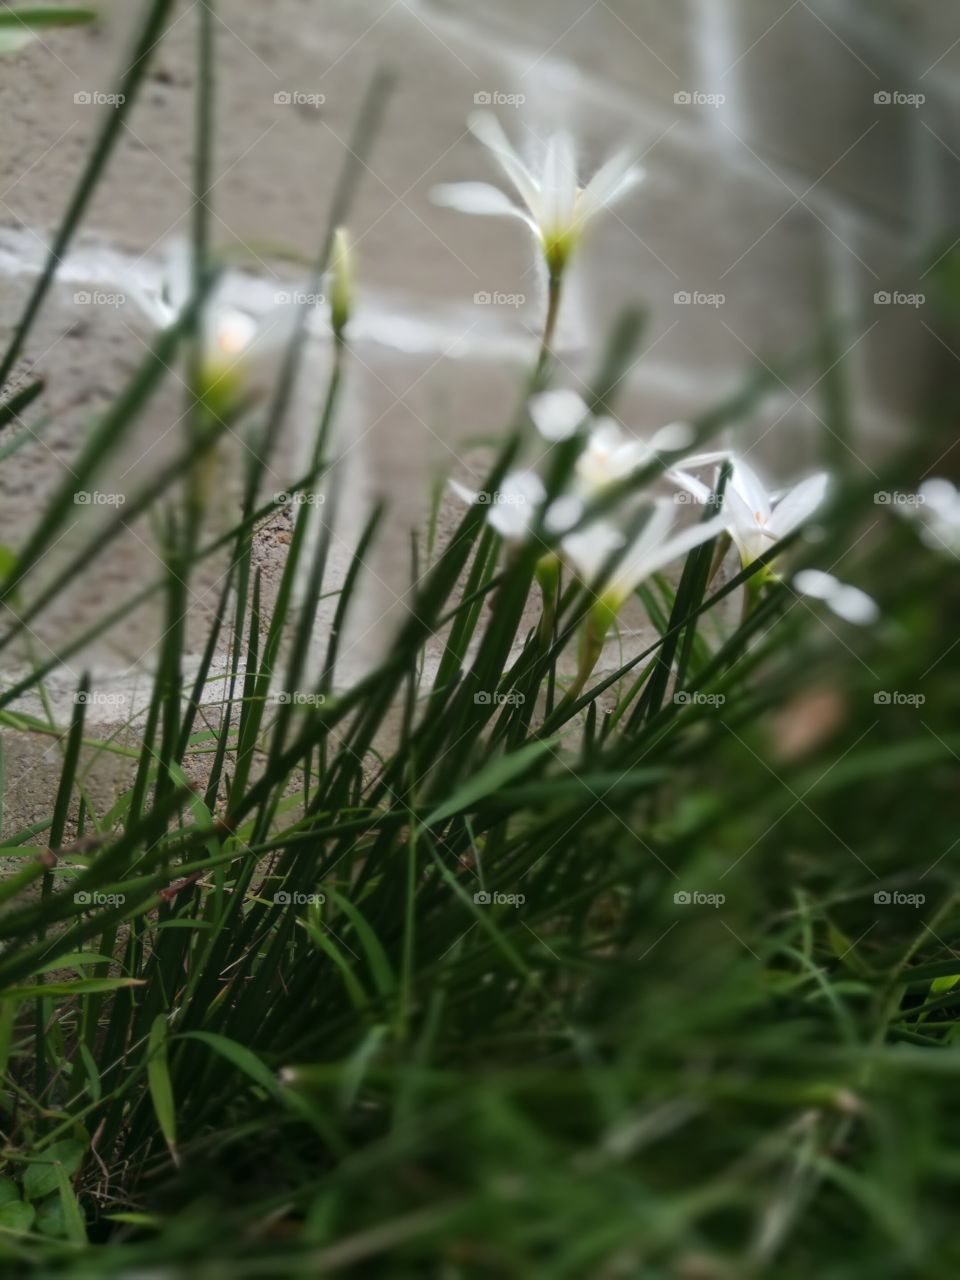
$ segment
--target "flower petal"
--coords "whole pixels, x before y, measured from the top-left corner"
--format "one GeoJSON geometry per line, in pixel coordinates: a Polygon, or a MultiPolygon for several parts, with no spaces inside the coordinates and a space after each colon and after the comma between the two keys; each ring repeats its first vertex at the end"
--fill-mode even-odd
{"type": "Polygon", "coordinates": [[[678,469],[670,469],[665,473],[666,477],[697,499],[700,503],[706,503],[710,497],[712,491],[710,487],[686,472],[678,469]]]}
{"type": "Polygon", "coordinates": [[[844,585],[827,601],[828,605],[837,616],[846,621],[855,625],[871,625],[880,619],[880,611],[878,605],[871,597],[857,587],[850,585],[844,585]]]}
{"type": "Polygon", "coordinates": [[[564,233],[574,226],[574,213],[578,192],[575,146],[571,135],[565,131],[558,131],[549,137],[544,162],[540,196],[540,220],[542,229],[548,233],[564,233]]]}
{"type": "Polygon", "coordinates": [[[562,541],[562,550],[582,582],[593,584],[616,551],[621,549],[625,542],[624,535],[607,520],[596,520],[582,529],[567,535],[562,541]]]}
{"type": "Polygon", "coordinates": [[[811,515],[824,499],[829,481],[828,473],[819,473],[799,483],[777,504],[769,521],[769,527],[778,539],[785,537],[811,515]]]}
{"type": "Polygon", "coordinates": [[[468,127],[473,135],[493,153],[504,173],[513,184],[534,218],[538,218],[540,209],[539,186],[528,168],[512,146],[495,115],[486,111],[477,111],[468,118],[468,127]]]}
{"type": "Polygon", "coordinates": [[[468,488],[452,478],[448,478],[447,482],[452,491],[467,505],[475,505],[479,496],[478,492],[468,488]]]}
{"type": "Polygon", "coordinates": [[[581,519],[584,509],[582,501],[574,495],[565,495],[556,499],[548,508],[544,517],[544,526],[547,532],[554,534],[562,534],[568,531],[581,519]]]}
{"type": "Polygon", "coordinates": [[[811,568],[802,570],[795,574],[792,581],[793,588],[801,594],[820,600],[828,600],[841,584],[833,575],[820,570],[811,568]]]}
{"type": "MultiPolygon", "coordinates": [[[[656,452],[675,452],[687,447],[695,437],[693,429],[687,423],[677,422],[666,425],[655,432],[650,442],[650,448],[656,452]]],[[[687,465],[685,459],[683,465],[687,465]]]]}
{"type": "Polygon", "coordinates": [[[507,216],[519,218],[536,230],[536,225],[526,213],[511,201],[507,195],[492,185],[479,182],[466,182],[453,184],[442,184],[434,187],[430,192],[431,202],[442,207],[451,208],[464,213],[485,216],[507,216]]]}
{"type": "Polygon", "coordinates": [[[587,405],[575,391],[568,389],[558,389],[540,393],[532,397],[529,403],[529,412],[535,426],[542,437],[552,443],[570,438],[589,413],[587,405]]]}
{"type": "Polygon", "coordinates": [[[577,211],[581,225],[612,204],[645,178],[644,170],[633,162],[631,152],[622,150],[606,161],[594,175],[579,196],[577,211]]]}
{"type": "Polygon", "coordinates": [[[669,563],[720,534],[725,526],[724,518],[720,515],[705,521],[701,521],[683,530],[660,545],[647,559],[644,576],[647,577],[663,568],[669,563]]]}
{"type": "Polygon", "coordinates": [[[733,457],[734,466],[728,490],[732,489],[753,515],[755,523],[764,523],[771,515],[771,506],[769,496],[764,485],[755,472],[739,457],[733,457]]]}

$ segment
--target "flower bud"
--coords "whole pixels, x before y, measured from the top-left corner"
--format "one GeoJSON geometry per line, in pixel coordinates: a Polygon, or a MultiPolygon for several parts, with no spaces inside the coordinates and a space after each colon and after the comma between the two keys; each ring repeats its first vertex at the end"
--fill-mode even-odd
{"type": "Polygon", "coordinates": [[[331,252],[330,300],[332,328],[336,339],[341,340],[353,308],[353,270],[352,251],[345,228],[340,227],[335,230],[331,252]]]}

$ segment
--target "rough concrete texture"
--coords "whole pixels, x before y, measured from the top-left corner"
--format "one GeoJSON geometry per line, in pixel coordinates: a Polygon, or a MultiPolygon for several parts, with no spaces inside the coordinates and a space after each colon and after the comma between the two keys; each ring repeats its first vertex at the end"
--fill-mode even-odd
{"type": "MultiPolygon", "coordinates": [[[[370,75],[386,65],[397,85],[349,221],[359,260],[360,292],[341,427],[345,464],[330,586],[338,582],[370,497],[390,500],[389,532],[372,558],[366,598],[345,646],[345,676],[382,651],[401,615],[408,571],[406,529],[421,519],[431,477],[452,473],[469,483],[482,474],[472,442],[504,426],[536,348],[544,295],[529,241],[519,223],[466,217],[430,204],[431,185],[464,179],[498,180],[488,156],[464,128],[476,102],[491,99],[509,133],[532,154],[557,122],[576,131],[585,178],[624,139],[642,155],[648,178],[600,227],[578,263],[561,318],[559,380],[576,388],[591,374],[598,342],[625,305],[645,303],[650,323],[617,407],[625,427],[638,433],[703,410],[740,385],[748,369],[806,344],[825,310],[848,317],[848,370],[860,394],[855,457],[865,468],[906,423],[932,346],[923,308],[874,305],[876,291],[925,291],[915,255],[949,225],[960,183],[956,72],[960,63],[960,9],[906,0],[519,0],[380,0],[223,0],[217,4],[213,235],[238,265],[228,284],[236,301],[259,314],[300,280],[315,251],[351,127],[370,75]],[[720,306],[677,300],[683,293],[723,295],[720,306]],[[920,106],[895,99],[922,93],[920,106]],[[508,303],[477,298],[522,295],[508,303]]],[[[151,325],[135,306],[77,302],[78,293],[125,294],[131,281],[156,279],[163,245],[189,228],[197,3],[183,3],[153,59],[145,87],[29,343],[18,376],[41,371],[50,387],[26,418],[37,437],[0,471],[0,542],[17,545],[68,471],[91,421],[109,405],[143,357],[151,325]]],[[[94,28],[53,32],[4,63],[0,94],[0,326],[10,333],[98,128],[145,4],[111,3],[94,28]]],[[[141,519],[33,626],[34,655],[42,661],[101,610],[160,570],[154,531],[141,519]]],[[[812,375],[772,393],[746,426],[753,453],[775,478],[791,479],[823,454],[822,410],[812,375]]],[[[161,623],[150,606],[52,676],[54,695],[67,701],[81,663],[125,691],[148,674],[161,623]]],[[[101,490],[133,493],[180,443],[183,388],[174,370],[101,490]]],[[[280,491],[303,465],[329,358],[324,324],[315,323],[303,379],[270,475],[280,491]]],[[[246,442],[239,431],[219,456],[212,525],[233,512],[246,442]]],[[[198,652],[225,564],[215,558],[196,576],[189,620],[191,647],[198,652]]],[[[291,517],[281,508],[257,547],[268,586],[276,581],[291,517]]],[[[114,511],[83,507],[43,569],[52,574],[84,533],[114,511]]]]}

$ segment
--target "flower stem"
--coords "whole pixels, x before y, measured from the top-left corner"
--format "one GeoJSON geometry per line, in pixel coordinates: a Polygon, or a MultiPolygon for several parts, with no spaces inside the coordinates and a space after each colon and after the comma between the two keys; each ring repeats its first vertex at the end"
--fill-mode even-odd
{"type": "Polygon", "coordinates": [[[562,277],[559,273],[551,272],[548,283],[548,298],[546,318],[537,366],[537,374],[542,374],[552,353],[552,347],[559,311],[562,293],[562,277]]]}

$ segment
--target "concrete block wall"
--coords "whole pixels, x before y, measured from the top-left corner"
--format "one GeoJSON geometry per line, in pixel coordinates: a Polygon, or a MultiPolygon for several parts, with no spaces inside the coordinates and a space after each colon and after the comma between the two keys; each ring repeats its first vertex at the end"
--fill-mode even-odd
{"type": "MultiPolygon", "coordinates": [[[[952,226],[960,187],[960,129],[957,125],[960,9],[926,0],[489,0],[481,7],[462,0],[221,0],[215,5],[217,114],[213,235],[239,255],[234,294],[255,312],[301,277],[288,254],[313,255],[364,86],[381,65],[396,73],[397,86],[351,217],[361,286],[344,420],[350,496],[333,557],[341,573],[364,502],[375,492],[389,497],[394,532],[418,520],[432,472],[479,475],[467,442],[503,426],[536,348],[543,298],[529,240],[518,223],[470,218],[432,206],[428,192],[437,181],[498,180],[486,154],[464,128],[477,99],[490,95],[506,128],[523,148],[535,150],[558,122],[579,135],[584,178],[624,139],[643,157],[648,179],[604,222],[582,255],[562,315],[560,380],[576,387],[592,370],[597,344],[623,306],[641,301],[650,309],[644,345],[621,391],[620,418],[638,434],[704,409],[740,384],[748,368],[807,343],[824,308],[850,316],[848,369],[860,392],[855,464],[864,467],[906,427],[935,335],[922,308],[873,305],[877,291],[925,292],[914,263],[922,247],[952,226]],[[682,292],[724,295],[719,307],[676,302],[682,292]],[[524,295],[520,305],[479,305],[479,293],[524,295]]],[[[117,292],[132,275],[155,275],[164,241],[188,231],[197,3],[184,0],[152,63],[144,91],[26,351],[19,374],[42,371],[50,380],[46,400],[26,417],[39,436],[0,475],[0,542],[16,544],[76,454],[90,418],[103,410],[142,357],[149,328],[133,307],[77,306],[77,291],[117,292]]],[[[110,92],[144,4],[107,4],[97,27],[50,33],[3,65],[0,108],[0,326],[8,334],[68,199],[104,106],[83,99],[110,92]]],[[[786,480],[813,462],[823,445],[813,378],[772,394],[749,426],[761,465],[786,480]]],[[[104,559],[94,591],[84,582],[36,626],[36,644],[53,648],[88,614],[158,569],[148,527],[136,526],[104,559]]],[[[358,668],[386,643],[403,607],[405,538],[388,536],[374,560],[366,612],[347,647],[358,668]]],[[[319,327],[273,477],[279,490],[298,472],[327,364],[327,341],[319,327]]],[[[119,468],[137,480],[175,440],[183,389],[171,378],[119,468]]],[[[148,609],[85,658],[108,674],[148,666],[159,618],[148,609]]],[[[197,648],[223,565],[213,563],[196,584],[191,635],[197,648]]],[[[290,515],[279,511],[260,548],[267,577],[275,573],[290,515]]],[[[230,472],[246,446],[239,440],[222,463],[230,472]]],[[[61,672],[64,692],[73,687],[77,664],[61,672]]]]}

